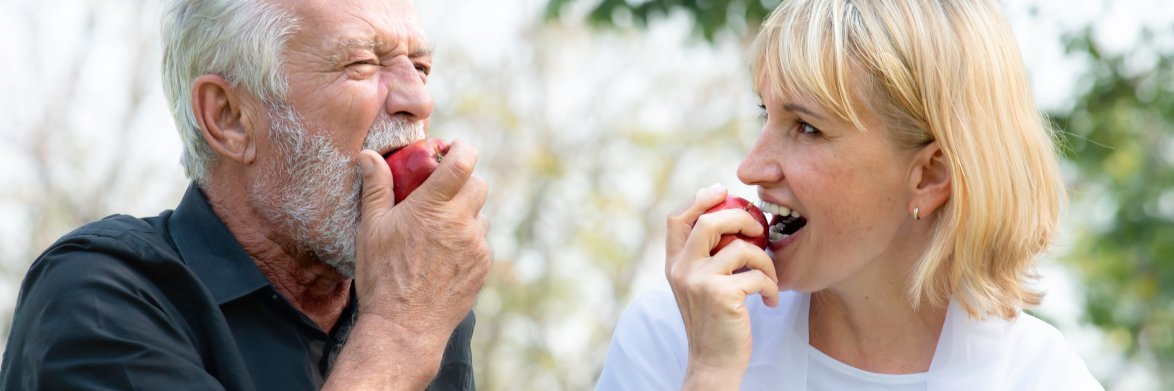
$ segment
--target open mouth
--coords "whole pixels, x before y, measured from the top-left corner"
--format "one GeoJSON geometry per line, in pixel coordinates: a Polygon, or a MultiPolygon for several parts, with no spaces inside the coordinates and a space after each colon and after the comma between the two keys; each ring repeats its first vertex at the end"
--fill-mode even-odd
{"type": "Polygon", "coordinates": [[[759,206],[764,212],[769,213],[773,216],[770,221],[769,234],[768,238],[770,242],[777,242],[785,239],[802,229],[807,223],[807,219],[801,215],[796,211],[780,205],[762,201],[759,206]]]}

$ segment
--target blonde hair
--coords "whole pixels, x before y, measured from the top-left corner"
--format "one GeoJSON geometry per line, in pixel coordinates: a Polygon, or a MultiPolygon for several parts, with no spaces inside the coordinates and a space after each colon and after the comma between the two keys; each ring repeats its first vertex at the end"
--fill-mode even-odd
{"type": "Polygon", "coordinates": [[[898,146],[913,150],[937,141],[947,162],[952,185],[950,197],[940,210],[930,245],[912,274],[909,295],[915,307],[925,301],[941,306],[953,296],[972,317],[999,316],[1012,319],[1021,307],[1038,305],[1043,295],[1027,285],[1036,276],[1031,266],[1035,256],[1047,248],[1057,229],[1057,220],[1065,197],[1051,125],[1036,107],[1014,35],[994,1],[984,0],[787,0],[769,16],[752,47],[752,73],[777,93],[793,92],[816,101],[830,112],[862,129],[861,110],[875,111],[898,146]]]}
{"type": "Polygon", "coordinates": [[[234,85],[268,103],[280,102],[287,95],[288,83],[281,69],[282,59],[281,53],[288,39],[296,30],[298,21],[290,16],[285,10],[265,0],[172,0],[167,2],[162,18],[163,58],[162,70],[164,93],[167,98],[183,144],[182,164],[188,177],[201,185],[207,180],[208,171],[216,156],[201,134],[191,103],[192,84],[197,77],[207,74],[221,75],[234,85]]]}

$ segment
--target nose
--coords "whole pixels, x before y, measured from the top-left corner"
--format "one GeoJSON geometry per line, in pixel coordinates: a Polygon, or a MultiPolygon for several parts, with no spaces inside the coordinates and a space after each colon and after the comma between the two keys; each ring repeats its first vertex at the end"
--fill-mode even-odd
{"type": "Polygon", "coordinates": [[[391,115],[406,117],[412,122],[428,120],[432,113],[434,102],[426,86],[424,77],[415,68],[414,64],[406,58],[401,58],[391,71],[388,83],[388,93],[385,110],[391,115]]]}
{"type": "Polygon", "coordinates": [[[744,183],[748,185],[762,185],[782,181],[783,175],[781,164],[776,160],[779,158],[780,152],[764,139],[765,132],[759,137],[747,155],[740,164],[737,170],[737,177],[744,183]]]}

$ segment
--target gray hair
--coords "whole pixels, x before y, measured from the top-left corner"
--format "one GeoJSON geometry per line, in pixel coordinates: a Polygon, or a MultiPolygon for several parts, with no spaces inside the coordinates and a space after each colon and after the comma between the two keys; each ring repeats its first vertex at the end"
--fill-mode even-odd
{"type": "Polygon", "coordinates": [[[181,162],[189,179],[199,184],[204,184],[216,155],[202,135],[192,107],[192,84],[197,77],[208,74],[221,75],[235,87],[239,87],[268,104],[285,99],[288,93],[288,83],[282,68],[283,60],[281,53],[289,37],[296,31],[298,22],[283,9],[265,0],[171,0],[166,4],[162,19],[163,58],[162,71],[164,92],[169,103],[183,146],[181,162]]]}

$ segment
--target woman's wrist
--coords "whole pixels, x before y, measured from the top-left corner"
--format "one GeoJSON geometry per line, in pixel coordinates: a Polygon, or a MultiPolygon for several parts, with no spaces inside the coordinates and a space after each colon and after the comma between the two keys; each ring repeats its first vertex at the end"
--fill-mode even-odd
{"type": "Polygon", "coordinates": [[[714,366],[695,363],[691,360],[686,372],[682,386],[682,391],[703,390],[712,390],[716,391],[725,390],[738,390],[744,373],[745,368],[741,368],[725,366],[714,366]]]}

